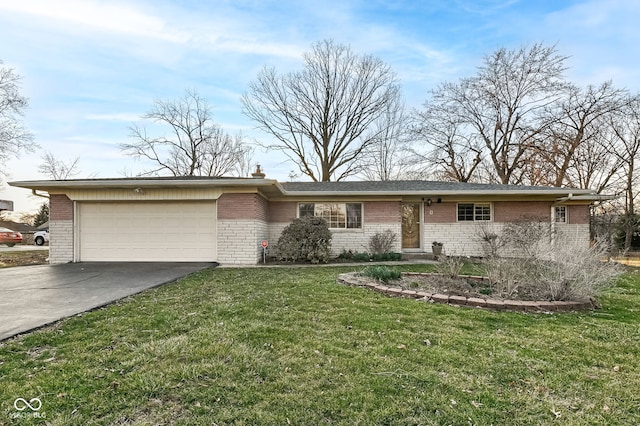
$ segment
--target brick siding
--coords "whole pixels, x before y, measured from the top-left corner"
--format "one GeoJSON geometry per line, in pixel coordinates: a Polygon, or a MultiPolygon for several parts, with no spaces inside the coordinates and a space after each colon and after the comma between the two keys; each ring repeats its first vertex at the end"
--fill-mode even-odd
{"type": "Polygon", "coordinates": [[[275,223],[289,223],[297,217],[297,202],[288,202],[273,201],[269,203],[269,218],[270,222],[275,223]]]}
{"type": "Polygon", "coordinates": [[[218,246],[217,253],[219,262],[225,264],[256,264],[261,257],[261,241],[268,238],[268,226],[266,222],[259,220],[219,220],[217,230],[217,240],[218,246]]]}
{"type": "Polygon", "coordinates": [[[424,223],[455,223],[457,220],[457,203],[445,202],[443,203],[433,203],[430,207],[425,204],[424,219],[424,223]]]}
{"type": "Polygon", "coordinates": [[[520,220],[524,217],[535,218],[541,218],[546,220],[550,220],[551,214],[551,202],[505,201],[498,201],[493,203],[494,210],[493,215],[494,222],[501,223],[512,222],[520,220]]]}
{"type": "Polygon", "coordinates": [[[401,203],[397,201],[378,201],[374,202],[363,202],[364,220],[368,223],[396,223],[400,222],[401,214],[401,203]]]}
{"type": "Polygon", "coordinates": [[[73,262],[74,249],[73,222],[72,220],[51,220],[49,226],[50,233],[49,254],[49,263],[53,264],[73,262]]]}
{"type": "Polygon", "coordinates": [[[257,194],[239,194],[225,193],[217,200],[217,214],[219,220],[233,219],[256,220],[268,221],[268,210],[267,206],[268,202],[261,196],[257,194]]]}
{"type": "Polygon", "coordinates": [[[50,233],[49,254],[49,263],[53,264],[66,263],[74,261],[74,243],[73,224],[74,216],[73,201],[63,194],[50,194],[50,220],[49,229],[50,233]]]}
{"type": "Polygon", "coordinates": [[[583,205],[572,205],[568,207],[568,220],[569,224],[574,224],[578,225],[589,224],[590,222],[590,211],[589,206],[583,205]]]}
{"type": "Polygon", "coordinates": [[[54,221],[59,220],[73,220],[73,203],[66,195],[62,194],[50,194],[50,220],[54,221]]]}

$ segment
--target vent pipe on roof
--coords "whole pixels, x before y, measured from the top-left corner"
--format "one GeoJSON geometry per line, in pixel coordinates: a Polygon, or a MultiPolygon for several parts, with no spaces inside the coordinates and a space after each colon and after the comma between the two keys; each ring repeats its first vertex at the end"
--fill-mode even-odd
{"type": "Polygon", "coordinates": [[[253,174],[252,172],[252,178],[260,179],[264,179],[266,175],[262,172],[260,164],[257,164],[256,166],[256,170],[253,174]]]}

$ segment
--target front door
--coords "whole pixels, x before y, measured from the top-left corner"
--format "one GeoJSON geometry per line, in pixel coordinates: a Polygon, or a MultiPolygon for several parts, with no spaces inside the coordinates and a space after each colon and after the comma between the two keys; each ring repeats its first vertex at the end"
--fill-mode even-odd
{"type": "Polygon", "coordinates": [[[420,241],[420,226],[421,216],[420,212],[421,208],[421,203],[402,203],[402,249],[420,249],[421,246],[420,241]]]}

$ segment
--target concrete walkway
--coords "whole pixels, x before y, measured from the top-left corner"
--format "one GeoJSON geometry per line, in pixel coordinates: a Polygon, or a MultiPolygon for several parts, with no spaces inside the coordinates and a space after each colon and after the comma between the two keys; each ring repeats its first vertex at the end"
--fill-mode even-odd
{"type": "Polygon", "coordinates": [[[43,326],[63,318],[103,306],[130,295],[177,280],[191,273],[218,265],[213,263],[106,263],[91,262],[56,265],[45,265],[18,267],[0,269],[0,341],[43,326]]]}

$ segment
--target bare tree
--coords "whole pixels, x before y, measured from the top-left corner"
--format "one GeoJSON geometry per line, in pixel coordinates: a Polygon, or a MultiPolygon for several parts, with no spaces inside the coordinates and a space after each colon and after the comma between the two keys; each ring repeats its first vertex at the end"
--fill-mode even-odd
{"type": "Polygon", "coordinates": [[[478,167],[482,160],[482,143],[472,129],[460,120],[460,115],[453,111],[446,105],[435,101],[425,104],[425,109],[415,113],[416,119],[412,131],[418,141],[423,141],[429,150],[414,151],[417,156],[423,163],[435,167],[437,176],[442,180],[462,182],[472,181],[478,174],[478,167]]]}
{"type": "Polygon", "coordinates": [[[390,67],[379,59],[370,55],[358,56],[347,46],[338,44],[331,40],[324,40],[313,45],[311,51],[304,54],[304,66],[302,70],[281,75],[273,68],[264,68],[243,96],[244,113],[258,123],[258,127],[275,137],[277,141],[268,147],[274,150],[279,150],[296,163],[300,171],[315,181],[340,180],[359,172],[363,165],[358,161],[366,150],[380,139],[384,128],[374,132],[368,131],[389,111],[389,105],[397,102],[401,95],[399,83],[390,67]]]}
{"type": "Polygon", "coordinates": [[[80,173],[79,166],[79,157],[76,157],[70,160],[66,161],[58,159],[50,152],[45,152],[45,154],[41,157],[43,161],[38,167],[39,172],[55,180],[62,180],[69,179],[76,176],[80,173]]]}
{"type": "Polygon", "coordinates": [[[389,103],[385,112],[374,124],[372,130],[374,135],[372,144],[362,154],[360,159],[361,167],[361,175],[368,180],[377,181],[398,180],[406,177],[408,170],[412,164],[409,146],[408,118],[403,105],[398,98],[395,102],[389,103]]]}
{"type": "Polygon", "coordinates": [[[486,57],[476,76],[462,79],[456,83],[444,83],[433,91],[432,96],[454,114],[454,123],[462,123],[471,127],[482,142],[492,172],[500,183],[521,183],[523,179],[523,162],[543,131],[551,124],[540,114],[549,105],[557,101],[567,87],[562,78],[565,58],[557,53],[555,46],[547,47],[537,44],[528,49],[508,50],[503,48],[486,57]]]}
{"type": "Polygon", "coordinates": [[[619,160],[619,167],[623,177],[623,185],[625,197],[625,203],[622,227],[625,233],[624,246],[625,250],[630,249],[634,232],[640,223],[640,219],[636,213],[635,204],[638,194],[636,190],[639,177],[637,168],[640,160],[640,97],[629,98],[627,106],[621,113],[611,119],[611,127],[617,141],[610,150],[610,154],[619,160]]]}
{"type": "Polygon", "coordinates": [[[211,110],[206,100],[200,97],[195,91],[187,90],[182,98],[175,100],[156,100],[150,112],[144,115],[143,119],[152,121],[162,127],[169,127],[166,135],[156,136],[148,135],[147,128],[134,124],[130,129],[130,135],[135,142],[120,144],[121,148],[126,154],[138,159],[143,158],[157,164],[155,167],[142,173],[146,175],[153,175],[167,172],[174,176],[223,176],[233,171],[249,149],[242,135],[231,136],[222,130],[219,125],[213,122],[211,110]]]}
{"type": "Polygon", "coordinates": [[[571,84],[567,92],[567,96],[546,109],[546,121],[552,123],[541,136],[540,141],[535,148],[535,155],[540,158],[530,160],[528,165],[542,172],[541,183],[559,187],[564,185],[576,187],[581,183],[572,179],[573,175],[580,174],[581,170],[571,170],[575,168],[581,169],[584,165],[582,161],[576,161],[580,154],[589,153],[579,149],[582,145],[594,140],[599,143],[602,138],[602,133],[607,131],[609,117],[621,110],[627,100],[626,91],[614,88],[610,80],[597,87],[589,86],[584,90],[571,84]]]}
{"type": "MultiPolygon", "coordinates": [[[[20,77],[14,73],[13,69],[4,67],[2,61],[0,61],[0,167],[2,167],[9,158],[16,157],[23,151],[32,151],[36,146],[33,140],[33,135],[25,129],[19,119],[23,114],[28,105],[27,99],[19,94],[19,88],[20,77]]],[[[0,174],[4,171],[0,168],[0,174]]]]}
{"type": "Polygon", "coordinates": [[[605,128],[599,131],[595,137],[589,138],[579,145],[573,154],[571,161],[570,166],[567,170],[565,178],[566,186],[587,189],[593,189],[598,193],[602,193],[616,187],[621,177],[619,172],[621,163],[619,158],[611,154],[611,150],[617,143],[611,129],[605,128]]]}
{"type": "MultiPolygon", "coordinates": [[[[244,150],[237,163],[235,169],[235,173],[240,177],[250,177],[251,173],[255,170],[256,162],[254,159],[254,147],[247,145],[244,150]]],[[[240,133],[239,136],[243,138],[244,138],[240,133]]]]}

